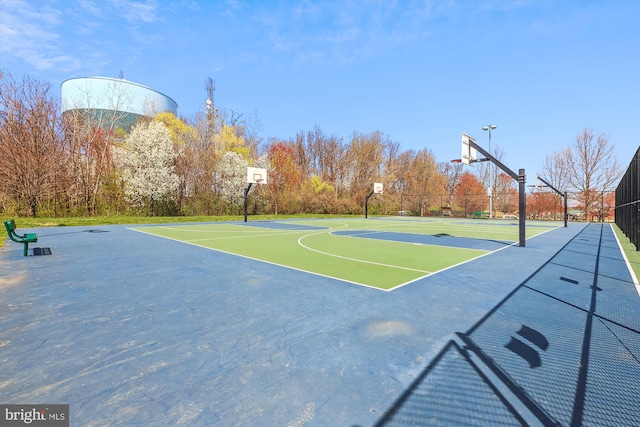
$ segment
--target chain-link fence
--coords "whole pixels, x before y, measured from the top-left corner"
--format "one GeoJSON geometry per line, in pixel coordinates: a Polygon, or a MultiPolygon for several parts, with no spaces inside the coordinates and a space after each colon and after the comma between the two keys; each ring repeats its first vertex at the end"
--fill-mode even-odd
{"type": "Polygon", "coordinates": [[[636,152],[627,170],[619,184],[616,190],[615,222],[635,246],[636,250],[640,250],[640,147],[636,152]]]}
{"type": "Polygon", "coordinates": [[[442,195],[411,195],[403,194],[396,201],[396,207],[399,215],[416,216],[449,216],[479,218],[498,217],[511,217],[518,214],[518,192],[510,192],[494,196],[493,200],[486,194],[467,194],[450,196],[442,195]],[[493,202],[493,209],[490,215],[490,207],[493,202]]]}

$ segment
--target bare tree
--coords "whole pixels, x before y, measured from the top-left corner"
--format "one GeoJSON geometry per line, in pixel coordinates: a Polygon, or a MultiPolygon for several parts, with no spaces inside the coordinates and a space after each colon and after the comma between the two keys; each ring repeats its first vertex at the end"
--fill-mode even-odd
{"type": "Polygon", "coordinates": [[[253,110],[255,111],[249,116],[245,122],[242,127],[242,134],[249,148],[249,153],[252,158],[257,158],[259,154],[259,145],[263,142],[263,138],[260,135],[263,129],[263,125],[257,114],[257,111],[253,110]]]}
{"type": "Polygon", "coordinates": [[[438,164],[439,170],[445,180],[445,190],[447,198],[447,206],[451,206],[453,197],[460,182],[460,178],[463,172],[463,163],[458,163],[442,162],[438,164]]]}
{"type": "Polygon", "coordinates": [[[185,184],[186,188],[185,193],[188,199],[191,211],[210,215],[223,211],[217,211],[216,207],[220,197],[220,174],[217,169],[224,151],[221,140],[216,135],[211,125],[212,114],[205,115],[199,112],[192,125],[196,130],[196,137],[186,142],[184,160],[189,166],[185,184]]]}
{"type": "Polygon", "coordinates": [[[351,165],[351,172],[349,188],[351,197],[355,200],[364,200],[365,195],[372,189],[373,183],[381,179],[383,173],[384,159],[384,154],[387,146],[390,141],[384,136],[380,132],[376,131],[368,135],[354,132],[348,149],[346,155],[351,165]]]}
{"type": "Polygon", "coordinates": [[[570,185],[578,192],[578,198],[583,208],[586,220],[592,211],[594,204],[603,199],[606,192],[611,191],[620,178],[622,173],[614,152],[614,144],[610,143],[607,135],[601,134],[596,137],[591,129],[584,129],[582,133],[576,136],[575,144],[566,151],[570,185]]]}
{"type": "Polygon", "coordinates": [[[438,170],[434,155],[427,149],[423,149],[418,151],[413,159],[411,171],[414,179],[414,191],[420,194],[428,194],[432,195],[437,194],[442,194],[443,186],[442,177],[438,170]]]}
{"type": "MultiPolygon", "coordinates": [[[[489,193],[494,200],[508,198],[508,195],[504,193],[506,190],[503,182],[499,185],[497,178],[501,171],[493,162],[487,161],[476,164],[476,175],[483,186],[488,189],[489,193]]],[[[504,162],[504,150],[498,144],[494,144],[491,151],[492,156],[501,162],[504,162]]],[[[493,206],[493,210],[496,211],[496,206],[493,206]]]]}
{"type": "Polygon", "coordinates": [[[101,189],[118,186],[110,186],[106,185],[109,178],[114,176],[113,150],[116,143],[121,140],[124,133],[123,127],[128,127],[126,111],[132,102],[133,95],[127,86],[112,82],[97,99],[90,86],[79,90],[78,98],[66,100],[69,105],[63,105],[64,111],[63,116],[65,140],[69,151],[69,162],[68,166],[74,179],[74,193],[70,197],[79,198],[85,214],[92,215],[97,213],[101,189]],[[102,108],[105,104],[109,108],[102,108]]]}
{"type": "Polygon", "coordinates": [[[328,136],[316,125],[313,131],[306,132],[306,142],[303,134],[298,134],[296,141],[297,154],[298,162],[302,169],[303,177],[308,178],[315,175],[320,178],[321,181],[329,183],[337,188],[344,188],[339,181],[340,172],[343,168],[343,161],[346,151],[342,139],[335,136],[328,136]]]}
{"type": "Polygon", "coordinates": [[[493,207],[494,212],[502,212],[503,214],[507,214],[517,210],[518,202],[518,192],[517,183],[510,176],[503,172],[499,172],[494,178],[493,186],[494,185],[493,207]]]}
{"type": "Polygon", "coordinates": [[[73,203],[79,205],[86,215],[96,215],[100,188],[105,184],[103,180],[112,168],[111,144],[113,143],[114,136],[110,131],[94,123],[83,114],[76,110],[64,115],[62,127],[68,153],[68,169],[73,182],[69,190],[69,196],[73,203]]]}
{"type": "Polygon", "coordinates": [[[0,153],[0,180],[3,184],[5,192],[22,206],[27,208],[30,215],[36,217],[41,202],[46,198],[55,199],[55,195],[59,189],[56,184],[58,174],[62,171],[63,153],[57,117],[58,103],[50,94],[51,84],[27,77],[18,83],[9,73],[0,72],[0,153]]]}
{"type": "MultiPolygon", "coordinates": [[[[568,162],[570,156],[569,149],[565,149],[565,150],[546,156],[543,166],[543,170],[542,177],[552,185],[552,186],[561,191],[568,191],[570,184],[570,174],[568,162]]],[[[553,198],[553,206],[554,218],[561,208],[563,202],[560,196],[554,192],[552,196],[553,198]]]]}

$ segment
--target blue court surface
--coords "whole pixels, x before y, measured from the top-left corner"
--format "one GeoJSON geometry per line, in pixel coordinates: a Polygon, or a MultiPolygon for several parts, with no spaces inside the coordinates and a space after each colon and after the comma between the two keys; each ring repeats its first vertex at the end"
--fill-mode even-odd
{"type": "Polygon", "coordinates": [[[8,241],[0,252],[0,404],[69,404],[71,426],[412,426],[416,425],[487,426],[509,425],[640,426],[640,295],[610,225],[571,223],[527,240],[525,247],[512,246],[387,292],[129,230],[124,226],[44,228],[20,232],[38,232],[38,243],[31,246],[51,248],[51,255],[22,257],[22,246],[8,241]]]}

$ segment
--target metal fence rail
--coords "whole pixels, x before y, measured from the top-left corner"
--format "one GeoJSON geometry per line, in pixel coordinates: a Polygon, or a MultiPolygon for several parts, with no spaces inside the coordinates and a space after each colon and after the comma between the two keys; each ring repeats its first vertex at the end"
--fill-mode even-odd
{"type": "Polygon", "coordinates": [[[620,182],[616,190],[615,222],[635,246],[636,250],[640,250],[640,147],[636,152],[628,168],[620,182]]]}

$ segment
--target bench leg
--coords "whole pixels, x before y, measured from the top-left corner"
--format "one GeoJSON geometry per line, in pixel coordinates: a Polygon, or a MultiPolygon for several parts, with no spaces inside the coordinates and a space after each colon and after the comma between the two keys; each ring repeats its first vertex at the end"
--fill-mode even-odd
{"type": "Polygon", "coordinates": [[[25,257],[28,256],[28,244],[26,241],[24,244],[24,255],[25,257]]]}

